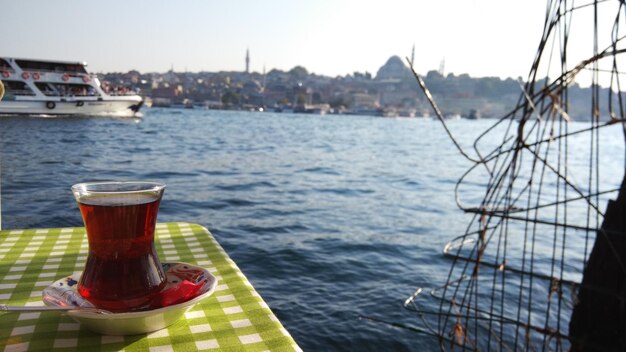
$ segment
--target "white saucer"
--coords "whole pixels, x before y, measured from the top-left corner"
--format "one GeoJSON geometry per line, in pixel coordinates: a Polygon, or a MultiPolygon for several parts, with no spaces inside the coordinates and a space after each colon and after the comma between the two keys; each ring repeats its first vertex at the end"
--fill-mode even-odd
{"type": "Polygon", "coordinates": [[[195,284],[202,284],[196,296],[184,302],[156,309],[131,312],[102,314],[87,310],[81,311],[80,308],[95,307],[91,303],[83,298],[77,291],[77,285],[81,272],[76,273],[55,282],[43,291],[43,302],[49,306],[74,306],[78,309],[67,311],[68,315],[92,331],[108,335],[129,335],[147,333],[164,328],[172,324],[197,303],[213,293],[217,284],[217,280],[207,269],[185,263],[162,263],[168,283],[165,289],[179,283],[183,280],[188,280],[195,284]]]}

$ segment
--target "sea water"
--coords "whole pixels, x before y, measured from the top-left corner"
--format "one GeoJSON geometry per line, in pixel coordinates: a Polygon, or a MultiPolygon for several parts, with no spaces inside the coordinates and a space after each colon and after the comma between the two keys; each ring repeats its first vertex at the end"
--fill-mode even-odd
{"type": "MultiPolygon", "coordinates": [[[[69,187],[78,182],[104,180],[153,180],[168,184],[158,216],[158,222],[184,221],[202,224],[213,233],[304,351],[328,350],[373,351],[431,350],[438,348],[436,339],[398,326],[420,326],[417,316],[403,308],[403,302],[419,287],[436,287],[445,283],[451,262],[442,256],[442,247],[451,239],[464,233],[471,218],[456,207],[454,189],[457,180],[472,165],[457,152],[439,121],[433,119],[263,113],[204,110],[145,109],[143,119],[85,118],[0,117],[1,197],[3,229],[20,228],[83,226],[69,187]]],[[[492,125],[495,120],[450,120],[449,127],[462,146],[469,149],[477,135],[492,125]]],[[[485,190],[480,183],[469,183],[465,191],[478,202],[485,190]]]]}

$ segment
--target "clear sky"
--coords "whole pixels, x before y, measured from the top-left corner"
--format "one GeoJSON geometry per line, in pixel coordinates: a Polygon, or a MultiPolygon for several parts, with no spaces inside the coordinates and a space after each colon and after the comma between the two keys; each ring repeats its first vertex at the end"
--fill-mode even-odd
{"type": "Polygon", "coordinates": [[[1,0],[0,55],[13,57],[86,61],[91,72],[127,71],[134,69],[144,72],[165,72],[173,66],[176,71],[199,71],[244,70],[246,48],[250,51],[250,70],[260,72],[273,69],[288,70],[297,65],[304,66],[309,72],[331,76],[367,71],[373,74],[392,56],[409,57],[415,44],[415,68],[420,73],[437,70],[445,57],[445,72],[457,74],[467,73],[472,76],[526,77],[538,46],[546,11],[546,0],[387,0],[381,1],[359,0],[240,0],[224,1],[202,0],[109,0],[103,1],[79,0],[1,0]]]}

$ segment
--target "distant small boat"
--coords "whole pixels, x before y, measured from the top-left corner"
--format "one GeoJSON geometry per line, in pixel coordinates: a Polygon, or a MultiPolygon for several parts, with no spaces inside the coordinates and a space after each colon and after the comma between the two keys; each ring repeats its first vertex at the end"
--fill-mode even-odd
{"type": "Polygon", "coordinates": [[[143,103],[143,99],[139,95],[124,88],[108,87],[102,87],[97,77],[86,72],[86,63],[63,61],[53,61],[0,57],[0,77],[5,87],[5,95],[0,102],[0,114],[55,115],[104,115],[133,117],[137,115],[143,103]]]}
{"type": "Polygon", "coordinates": [[[468,119],[472,119],[477,120],[475,119],[480,119],[481,117],[480,111],[475,109],[471,109],[467,117],[468,119]]]}

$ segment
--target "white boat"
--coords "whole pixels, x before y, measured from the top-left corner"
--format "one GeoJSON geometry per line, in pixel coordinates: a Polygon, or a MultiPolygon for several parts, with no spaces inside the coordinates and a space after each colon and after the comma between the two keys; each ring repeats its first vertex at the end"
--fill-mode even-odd
{"type": "Polygon", "coordinates": [[[86,63],[80,62],[54,61],[0,57],[0,76],[5,88],[5,95],[0,102],[0,114],[57,115],[84,115],[97,116],[101,115],[129,117],[138,116],[139,110],[143,104],[143,99],[135,93],[122,89],[111,89],[101,86],[99,79],[86,71],[86,63]]]}

